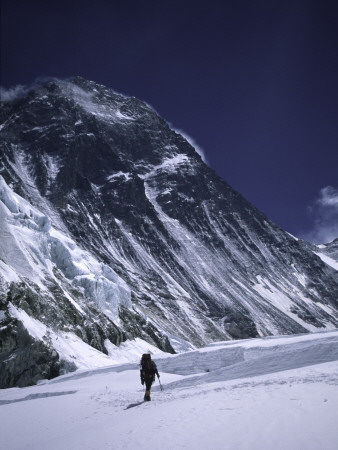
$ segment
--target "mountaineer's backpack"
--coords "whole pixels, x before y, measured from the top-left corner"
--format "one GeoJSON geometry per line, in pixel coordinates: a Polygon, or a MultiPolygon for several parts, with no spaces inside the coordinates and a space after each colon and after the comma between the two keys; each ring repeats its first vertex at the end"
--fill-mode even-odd
{"type": "Polygon", "coordinates": [[[155,363],[151,360],[151,355],[149,354],[143,354],[140,363],[142,375],[146,378],[154,377],[157,370],[155,363]]]}
{"type": "Polygon", "coordinates": [[[141,360],[141,367],[144,371],[148,371],[153,369],[153,363],[151,359],[151,355],[149,354],[143,354],[141,360]]]}

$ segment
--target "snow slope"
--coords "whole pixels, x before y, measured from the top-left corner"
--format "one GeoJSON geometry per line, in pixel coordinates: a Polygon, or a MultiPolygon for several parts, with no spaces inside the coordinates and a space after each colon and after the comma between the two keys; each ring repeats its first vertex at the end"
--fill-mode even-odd
{"type": "Polygon", "coordinates": [[[202,349],[174,356],[154,355],[159,367],[164,390],[160,391],[157,383],[152,394],[152,401],[126,410],[128,405],[140,401],[143,395],[136,364],[126,364],[66,375],[33,387],[2,390],[0,402],[1,419],[0,447],[10,450],[27,449],[41,450],[48,448],[52,450],[79,449],[144,449],[148,448],[175,449],[243,449],[278,450],[319,449],[332,450],[337,448],[338,435],[337,418],[338,384],[338,331],[306,335],[274,337],[251,340],[216,343],[202,349]]]}
{"type": "Polygon", "coordinates": [[[320,253],[316,253],[322,260],[324,262],[333,268],[338,271],[338,262],[334,259],[324,254],[320,253]]]}

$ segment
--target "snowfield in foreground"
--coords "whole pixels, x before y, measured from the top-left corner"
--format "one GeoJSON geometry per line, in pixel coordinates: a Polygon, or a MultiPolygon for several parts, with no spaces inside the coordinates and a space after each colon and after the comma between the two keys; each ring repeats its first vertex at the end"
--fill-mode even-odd
{"type": "Polygon", "coordinates": [[[169,357],[165,354],[153,355],[159,367],[164,391],[160,390],[157,381],[152,391],[152,402],[127,409],[128,405],[141,401],[143,396],[137,364],[126,364],[73,373],[32,387],[7,389],[0,392],[1,428],[0,447],[8,450],[31,449],[37,450],[118,449],[233,449],[286,450],[336,449],[338,440],[338,331],[333,331],[306,335],[275,337],[252,340],[220,342],[199,350],[169,357]]]}

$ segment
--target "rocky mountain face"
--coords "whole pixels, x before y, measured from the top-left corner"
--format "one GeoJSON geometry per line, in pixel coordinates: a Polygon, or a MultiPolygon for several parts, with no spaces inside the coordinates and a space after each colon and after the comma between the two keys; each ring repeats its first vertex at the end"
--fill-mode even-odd
{"type": "Polygon", "coordinates": [[[80,78],[67,81],[53,81],[31,91],[26,97],[4,103],[1,110],[0,174],[1,236],[0,252],[1,338],[1,386],[24,385],[80,367],[78,345],[109,355],[112,349],[137,337],[165,351],[179,351],[219,340],[297,333],[336,328],[338,324],[338,270],[323,259],[311,245],[295,238],[274,224],[233,189],[204,163],[193,147],[142,101],[117,94],[104,87],[80,78]],[[72,351],[65,351],[67,338],[73,339],[72,351]]]}

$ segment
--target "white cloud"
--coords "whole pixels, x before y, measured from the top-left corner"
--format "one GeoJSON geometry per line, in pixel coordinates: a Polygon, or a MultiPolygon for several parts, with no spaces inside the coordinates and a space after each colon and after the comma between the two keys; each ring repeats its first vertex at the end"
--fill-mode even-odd
{"type": "Polygon", "coordinates": [[[313,227],[309,232],[302,233],[302,237],[307,240],[317,244],[322,243],[329,243],[338,237],[338,189],[331,186],[328,186],[321,189],[318,196],[313,203],[308,209],[310,215],[313,221],[313,227]]]}
{"type": "Polygon", "coordinates": [[[328,186],[320,190],[320,196],[317,201],[320,205],[329,207],[331,206],[337,208],[338,208],[338,190],[330,186],[328,186]]]}

